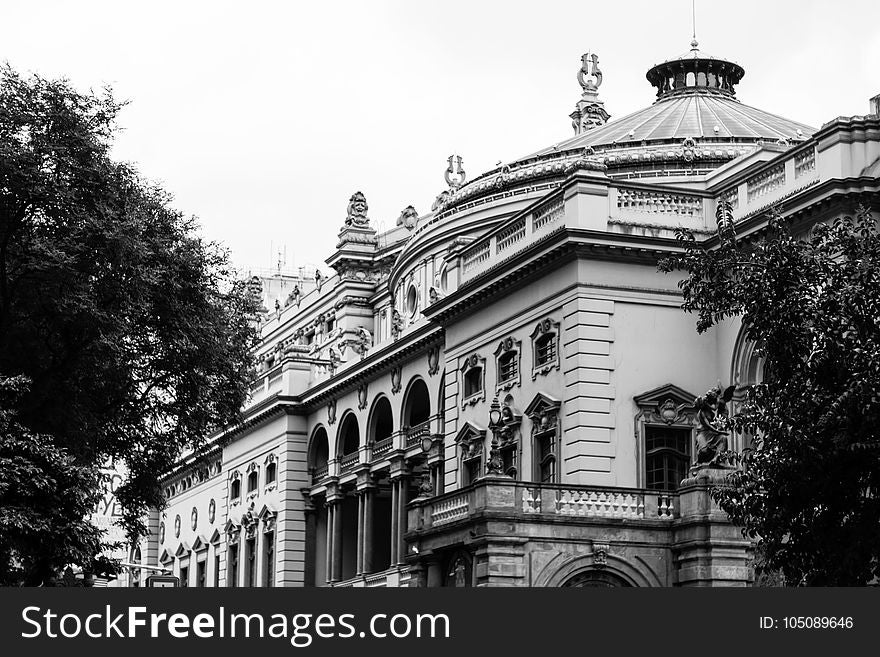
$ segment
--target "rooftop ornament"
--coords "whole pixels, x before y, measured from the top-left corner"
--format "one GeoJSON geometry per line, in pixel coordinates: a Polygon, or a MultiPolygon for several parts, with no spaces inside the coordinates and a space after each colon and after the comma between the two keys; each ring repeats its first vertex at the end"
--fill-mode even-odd
{"type": "Polygon", "coordinates": [[[569,116],[572,120],[572,126],[576,135],[581,134],[591,129],[605,124],[611,116],[604,108],[604,104],[598,97],[598,87],[602,85],[603,75],[598,65],[598,56],[594,53],[584,53],[581,58],[582,64],[577,74],[577,79],[583,91],[581,99],[576,105],[576,110],[569,116]]]}

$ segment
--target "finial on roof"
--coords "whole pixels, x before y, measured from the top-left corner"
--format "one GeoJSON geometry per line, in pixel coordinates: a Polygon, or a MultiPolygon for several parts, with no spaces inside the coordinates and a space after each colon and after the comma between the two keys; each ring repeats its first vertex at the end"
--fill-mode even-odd
{"type": "Polygon", "coordinates": [[[598,99],[598,87],[602,85],[603,75],[598,65],[598,56],[594,53],[584,53],[581,59],[581,67],[577,74],[578,81],[583,91],[581,100],[576,104],[576,109],[570,116],[574,130],[576,135],[606,123],[610,116],[604,108],[604,103],[598,99]]]}
{"type": "Polygon", "coordinates": [[[692,0],[692,20],[693,34],[691,44],[691,50],[698,50],[698,42],[696,38],[696,29],[695,6],[695,1],[697,0],[692,0]]]}

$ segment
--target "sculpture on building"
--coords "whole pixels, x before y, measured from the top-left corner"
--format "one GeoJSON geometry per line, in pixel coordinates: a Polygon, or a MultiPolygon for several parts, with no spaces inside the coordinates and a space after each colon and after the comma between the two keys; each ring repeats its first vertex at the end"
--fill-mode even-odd
{"type": "Polygon", "coordinates": [[[351,196],[347,210],[347,215],[345,222],[345,226],[366,226],[370,223],[367,216],[368,206],[365,196],[359,191],[351,196]]]}
{"type": "Polygon", "coordinates": [[[404,329],[404,321],[401,315],[397,309],[392,309],[391,330],[392,338],[396,339],[404,329]]]}
{"type": "Polygon", "coordinates": [[[414,230],[418,222],[418,213],[412,205],[408,205],[401,213],[396,222],[398,226],[403,225],[410,231],[414,230]]]}
{"type": "Polygon", "coordinates": [[[577,74],[577,78],[583,92],[581,100],[576,104],[576,109],[570,116],[575,134],[581,134],[591,129],[605,124],[611,116],[604,108],[604,104],[598,97],[598,87],[602,85],[603,75],[598,65],[598,56],[594,53],[585,53],[582,57],[582,64],[577,74]]]}
{"type": "Polygon", "coordinates": [[[723,456],[728,448],[728,438],[729,432],[725,430],[728,416],[727,404],[732,398],[736,386],[732,386],[722,389],[720,383],[695,400],[694,405],[697,412],[696,422],[696,442],[695,467],[710,466],[723,466],[723,456]]]}

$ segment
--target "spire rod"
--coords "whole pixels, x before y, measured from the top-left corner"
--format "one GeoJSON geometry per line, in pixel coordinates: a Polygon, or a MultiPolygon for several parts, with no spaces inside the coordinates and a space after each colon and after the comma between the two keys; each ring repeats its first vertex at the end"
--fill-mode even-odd
{"type": "Polygon", "coordinates": [[[696,0],[692,0],[692,20],[693,34],[691,43],[692,49],[696,50],[698,46],[698,42],[696,38],[696,23],[695,4],[696,0]]]}

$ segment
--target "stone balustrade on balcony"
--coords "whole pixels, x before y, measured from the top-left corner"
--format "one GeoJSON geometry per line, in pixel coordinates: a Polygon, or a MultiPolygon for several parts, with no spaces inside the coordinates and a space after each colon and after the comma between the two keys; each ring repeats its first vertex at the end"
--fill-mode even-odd
{"type": "Polygon", "coordinates": [[[414,500],[410,505],[409,528],[425,530],[460,521],[484,512],[519,515],[639,521],[670,521],[678,516],[678,497],[676,493],[638,489],[531,483],[496,477],[486,477],[465,488],[432,498],[414,500]]]}

